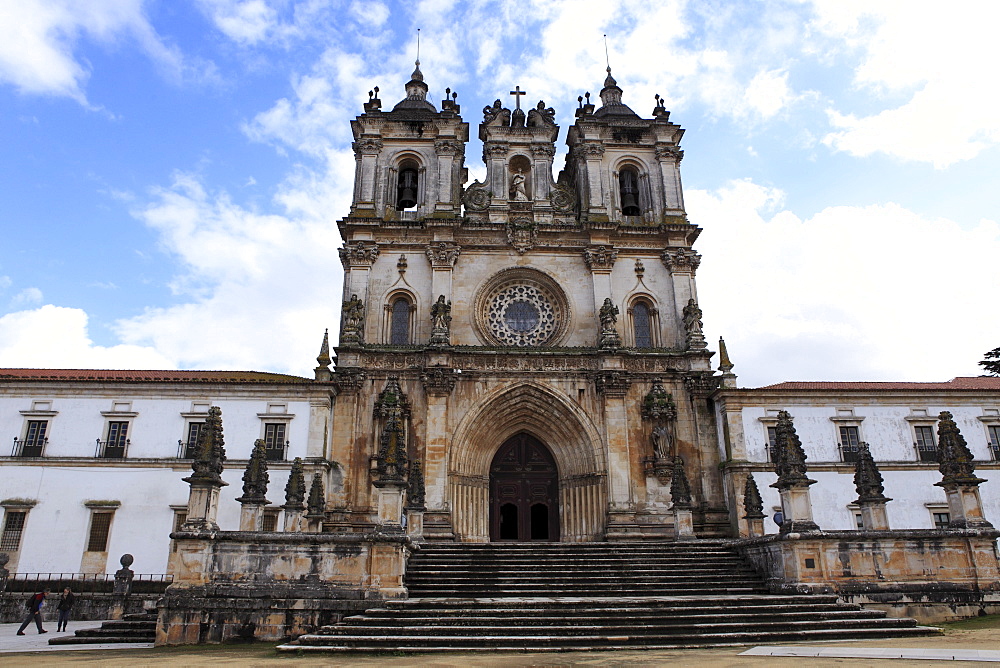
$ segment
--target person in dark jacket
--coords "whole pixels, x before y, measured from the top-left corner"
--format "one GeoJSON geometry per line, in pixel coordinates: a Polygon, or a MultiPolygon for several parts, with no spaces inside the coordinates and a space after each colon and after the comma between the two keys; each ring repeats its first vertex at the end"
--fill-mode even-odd
{"type": "Polygon", "coordinates": [[[25,635],[24,630],[33,619],[40,634],[47,633],[42,627],[42,619],[41,610],[45,599],[50,590],[45,589],[31,596],[27,603],[27,613],[22,624],[18,630],[16,635],[25,635]]]}
{"type": "Polygon", "coordinates": [[[66,631],[68,622],[74,603],[74,595],[69,587],[66,587],[60,595],[59,601],[57,607],[58,613],[57,632],[66,631]]]}

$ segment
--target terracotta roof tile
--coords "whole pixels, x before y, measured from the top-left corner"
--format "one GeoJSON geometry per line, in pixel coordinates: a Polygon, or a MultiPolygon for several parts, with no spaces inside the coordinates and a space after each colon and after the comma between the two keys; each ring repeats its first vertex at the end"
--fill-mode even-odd
{"type": "Polygon", "coordinates": [[[229,383],[269,383],[292,384],[313,381],[308,378],[284,374],[252,371],[127,370],[57,369],[0,369],[0,381],[28,380],[51,381],[102,381],[125,382],[176,382],[229,383]]]}
{"type": "Polygon", "coordinates": [[[870,391],[945,390],[1000,390],[1000,377],[983,376],[979,377],[958,377],[946,382],[896,382],[838,381],[826,382],[804,381],[789,381],[761,387],[756,389],[773,390],[823,390],[827,391],[850,390],[870,391]]]}

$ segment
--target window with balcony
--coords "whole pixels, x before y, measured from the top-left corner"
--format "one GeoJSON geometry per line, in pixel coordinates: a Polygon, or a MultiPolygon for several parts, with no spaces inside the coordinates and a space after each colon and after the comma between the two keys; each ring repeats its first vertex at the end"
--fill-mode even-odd
{"type": "Polygon", "coordinates": [[[100,458],[117,459],[121,459],[125,458],[130,441],[128,437],[129,421],[108,421],[106,429],[105,441],[98,439],[96,456],[100,458]]]}
{"type": "Polygon", "coordinates": [[[843,462],[857,462],[860,443],[859,427],[850,425],[841,425],[839,428],[840,441],[839,446],[841,454],[841,458],[843,462]]]}
{"type": "Polygon", "coordinates": [[[988,425],[988,433],[989,441],[988,445],[993,461],[1000,461],[1000,425],[988,425]]]}
{"type": "Polygon", "coordinates": [[[914,443],[917,454],[918,461],[933,462],[937,462],[937,448],[934,436],[934,430],[933,426],[927,425],[914,425],[915,443],[914,443]]]}
{"type": "Polygon", "coordinates": [[[15,438],[14,445],[13,456],[18,457],[39,457],[43,456],[43,451],[47,441],[48,420],[39,420],[27,420],[23,438],[19,439],[15,438]]]}
{"type": "Polygon", "coordinates": [[[268,461],[281,461],[285,459],[288,443],[286,439],[286,423],[282,422],[264,423],[264,439],[267,456],[268,461]]]}
{"type": "Polygon", "coordinates": [[[777,451],[776,430],[776,426],[767,426],[766,428],[768,448],[767,446],[768,461],[773,462],[777,461],[777,451]]]}
{"type": "Polygon", "coordinates": [[[205,424],[204,422],[189,422],[186,429],[185,438],[178,441],[179,449],[179,457],[186,459],[193,459],[197,457],[197,451],[198,441],[202,430],[205,424]]]}

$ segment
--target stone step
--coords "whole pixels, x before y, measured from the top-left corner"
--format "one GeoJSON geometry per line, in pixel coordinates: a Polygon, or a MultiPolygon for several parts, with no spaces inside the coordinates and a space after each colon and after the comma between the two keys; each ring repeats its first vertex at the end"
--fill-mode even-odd
{"type": "MultiPolygon", "coordinates": [[[[581,611],[574,613],[552,613],[548,611],[511,611],[506,615],[471,609],[458,609],[435,615],[430,611],[420,611],[421,614],[406,614],[375,610],[366,611],[364,615],[347,617],[344,621],[354,625],[364,626],[385,624],[386,620],[405,620],[407,628],[411,626],[443,626],[455,624],[456,619],[463,619],[463,624],[484,626],[501,624],[510,627],[544,625],[593,625],[608,620],[607,611],[581,611]]],[[[718,611],[699,610],[691,612],[668,608],[643,612],[623,611],[613,617],[619,624],[628,619],[637,624],[649,624],[669,618],[669,625],[680,624],[701,623],[719,618],[718,611]]],[[[807,621],[844,619],[859,620],[884,619],[877,611],[833,610],[819,612],[814,610],[787,611],[774,609],[765,613],[772,619],[778,618],[789,621],[807,621]]],[[[724,618],[731,622],[753,622],[761,619],[761,611],[747,611],[734,613],[727,611],[724,618]]]]}
{"type": "Polygon", "coordinates": [[[131,643],[151,643],[155,641],[156,625],[156,614],[130,614],[124,616],[123,620],[104,621],[101,626],[97,628],[76,630],[73,636],[65,636],[49,639],[49,645],[56,645],[131,643]]]}
{"type": "Polygon", "coordinates": [[[884,629],[872,628],[846,628],[760,632],[728,632],[638,636],[634,634],[612,635],[549,636],[521,635],[478,635],[466,634],[423,636],[398,635],[394,637],[378,636],[330,636],[317,634],[300,636],[296,641],[276,647],[281,652],[335,652],[392,651],[406,653],[410,652],[541,651],[604,651],[644,649],[669,649],[699,646],[716,646],[773,643],[895,638],[933,634],[940,630],[926,627],[884,629]]]}
{"type": "MultiPolygon", "coordinates": [[[[410,593],[419,594],[432,594],[436,596],[446,596],[459,598],[473,596],[511,597],[515,598],[544,596],[563,597],[581,597],[594,596],[594,590],[590,588],[565,588],[537,587],[516,589],[504,588],[491,589],[471,586],[467,589],[453,588],[415,589],[410,593]]],[[[618,596],[665,595],[687,596],[753,594],[766,593],[766,587],[743,587],[692,589],[671,589],[659,587],[620,587],[606,589],[604,593],[609,599],[618,596]]]]}
{"type": "Polygon", "coordinates": [[[754,573],[714,573],[710,572],[680,573],[668,570],[603,572],[568,571],[547,572],[543,571],[487,572],[459,570],[454,571],[442,570],[416,572],[408,576],[407,581],[411,583],[472,580],[479,581],[486,579],[495,582],[538,580],[571,582],[616,581],[633,581],[640,579],[645,582],[655,581],[672,582],[725,582],[758,580],[754,573]]]}

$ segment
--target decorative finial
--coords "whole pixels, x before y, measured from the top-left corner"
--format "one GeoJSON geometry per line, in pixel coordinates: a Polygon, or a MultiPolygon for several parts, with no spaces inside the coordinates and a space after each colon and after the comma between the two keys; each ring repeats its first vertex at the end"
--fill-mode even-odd
{"type": "Polygon", "coordinates": [[[719,343],[720,365],[718,369],[724,373],[730,372],[734,366],[730,360],[724,339],[720,335],[719,343]]]}
{"type": "Polygon", "coordinates": [[[418,28],[417,31],[417,47],[416,64],[419,69],[420,46],[420,28],[418,28]]]}
{"type": "Polygon", "coordinates": [[[610,62],[608,52],[607,40],[607,36],[605,33],[603,36],[606,55],[607,70],[610,75],[610,71],[611,73],[610,62]]]}

